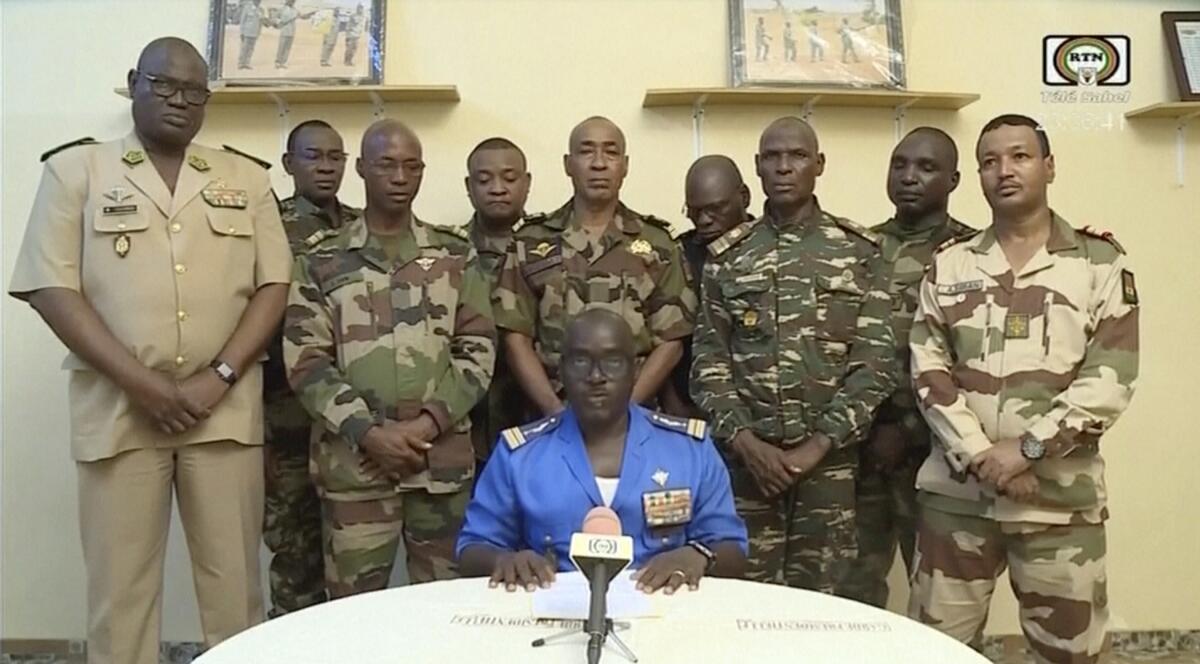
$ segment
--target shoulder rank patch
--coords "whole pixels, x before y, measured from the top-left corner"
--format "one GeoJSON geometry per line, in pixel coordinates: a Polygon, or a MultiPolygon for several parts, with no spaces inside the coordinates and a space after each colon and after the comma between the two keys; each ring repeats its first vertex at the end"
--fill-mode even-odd
{"type": "Polygon", "coordinates": [[[507,429],[500,433],[510,450],[515,450],[529,442],[555,429],[561,421],[560,415],[553,415],[532,423],[507,429]]]}
{"type": "Polygon", "coordinates": [[[1121,274],[1122,280],[1122,290],[1124,303],[1132,305],[1137,305],[1139,301],[1133,273],[1127,269],[1123,269],[1121,274]]]}
{"type": "Polygon", "coordinates": [[[80,139],[57,146],[41,154],[39,161],[44,162],[56,154],[67,149],[83,145],[93,145],[98,143],[93,137],[85,137],[80,139]]]}
{"type": "Polygon", "coordinates": [[[269,170],[271,167],[271,163],[251,155],[223,143],[222,148],[223,150],[250,160],[265,169],[269,170]]]}
{"type": "Polygon", "coordinates": [[[851,220],[833,215],[829,215],[838,226],[843,229],[861,237],[874,245],[878,246],[881,240],[878,234],[851,220]]]}
{"type": "Polygon", "coordinates": [[[720,256],[750,234],[751,230],[759,223],[761,218],[755,218],[747,221],[731,229],[715,240],[707,245],[707,250],[710,256],[715,258],[720,256]]]}
{"type": "Polygon", "coordinates": [[[338,230],[334,229],[322,228],[307,236],[302,242],[311,249],[316,247],[328,239],[338,235],[338,230]]]}
{"type": "Polygon", "coordinates": [[[638,215],[643,222],[660,229],[668,233],[669,236],[672,231],[672,227],[667,221],[652,215],[644,215],[634,212],[635,215],[638,215]]]}
{"type": "Polygon", "coordinates": [[[982,231],[974,229],[970,232],[952,237],[942,242],[935,248],[933,253],[936,254],[957,244],[974,237],[982,231]]]}
{"type": "Polygon", "coordinates": [[[428,224],[432,229],[451,235],[466,242],[470,242],[470,236],[466,226],[450,226],[446,225],[428,224]]]}
{"type": "Polygon", "coordinates": [[[703,440],[707,431],[707,424],[704,420],[683,418],[652,411],[648,416],[652,423],[662,428],[685,434],[697,440],[703,440]]]}
{"type": "Polygon", "coordinates": [[[1112,233],[1108,231],[1098,231],[1090,226],[1085,226],[1077,230],[1081,233],[1088,236],[1104,240],[1111,244],[1121,254],[1126,254],[1125,250],[1115,239],[1112,233]]]}

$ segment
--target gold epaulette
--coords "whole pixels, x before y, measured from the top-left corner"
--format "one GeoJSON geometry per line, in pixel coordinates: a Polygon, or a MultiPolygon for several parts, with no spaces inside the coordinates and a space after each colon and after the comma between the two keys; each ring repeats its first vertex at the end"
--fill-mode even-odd
{"type": "Polygon", "coordinates": [[[707,424],[704,420],[678,417],[658,412],[650,412],[649,417],[650,421],[659,427],[687,435],[698,441],[704,439],[707,432],[707,424]]]}

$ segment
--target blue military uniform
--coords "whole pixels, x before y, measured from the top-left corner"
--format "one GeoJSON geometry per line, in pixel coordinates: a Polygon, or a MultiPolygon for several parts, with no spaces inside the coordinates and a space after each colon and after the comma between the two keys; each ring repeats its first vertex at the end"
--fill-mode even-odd
{"type": "MultiPolygon", "coordinates": [[[[570,408],[562,413],[521,427],[505,430],[476,487],[455,552],[458,557],[467,546],[483,543],[509,552],[530,549],[544,555],[550,550],[560,572],[572,569],[568,554],[571,533],[579,532],[586,512],[603,504],[576,417],[570,408]]],[[[631,405],[629,412],[629,427],[619,481],[611,506],[620,518],[624,534],[634,538],[634,568],[643,565],[656,554],[677,548],[694,539],[710,547],[731,540],[747,551],[747,531],[734,506],[728,471],[707,433],[704,421],[675,418],[631,405]]]]}

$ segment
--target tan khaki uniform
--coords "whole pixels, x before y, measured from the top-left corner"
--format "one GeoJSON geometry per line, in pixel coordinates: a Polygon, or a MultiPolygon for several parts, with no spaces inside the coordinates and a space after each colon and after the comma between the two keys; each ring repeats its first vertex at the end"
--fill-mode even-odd
{"type": "MultiPolygon", "coordinates": [[[[80,291],[111,331],[143,365],[182,380],[206,368],[228,341],[258,287],[289,281],[291,257],[265,170],[248,159],[193,144],[187,149],[173,197],[134,134],[123,139],[65,150],[47,161],[10,286],[10,293],[21,300],[46,287],[80,291]]],[[[246,371],[204,422],[181,435],[163,434],[112,381],[71,353],[62,366],[68,370],[72,449],[79,473],[80,520],[89,579],[89,662],[157,663],[163,562],[173,488],[188,535],[205,641],[210,646],[261,620],[262,607],[258,560],[262,515],[262,372],[258,364],[246,371]]]]}

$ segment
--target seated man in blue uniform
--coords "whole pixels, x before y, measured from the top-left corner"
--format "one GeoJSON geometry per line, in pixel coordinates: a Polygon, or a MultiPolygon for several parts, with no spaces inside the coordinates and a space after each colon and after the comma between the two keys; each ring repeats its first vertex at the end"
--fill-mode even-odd
{"type": "Polygon", "coordinates": [[[741,577],[745,564],[748,532],[734,509],[728,471],[707,433],[704,421],[683,419],[652,412],[630,403],[636,372],[634,341],[629,325],[615,313],[595,308],[578,316],[568,327],[561,368],[568,405],[563,412],[530,424],[505,430],[477,484],[456,549],[463,576],[490,576],[492,585],[531,590],[550,585],[556,572],[573,568],[568,553],[571,534],[580,531],[584,517],[593,507],[608,506],[618,514],[624,534],[633,537],[635,578],[641,591],[673,593],[684,584],[696,589],[703,575],[741,577]]]}

